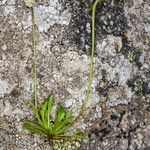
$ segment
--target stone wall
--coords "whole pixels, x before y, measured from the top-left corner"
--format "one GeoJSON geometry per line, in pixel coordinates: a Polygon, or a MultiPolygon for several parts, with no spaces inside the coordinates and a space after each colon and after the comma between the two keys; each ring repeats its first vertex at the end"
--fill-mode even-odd
{"type": "MultiPolygon", "coordinates": [[[[77,123],[74,128],[79,128],[89,137],[83,141],[78,141],[81,145],[72,146],[72,149],[91,150],[146,150],[150,149],[150,56],[150,5],[149,0],[113,0],[106,0],[105,4],[98,4],[96,15],[96,46],[94,60],[94,75],[92,88],[86,111],[81,119],[77,123]]],[[[78,114],[84,100],[89,73],[91,38],[91,12],[90,8],[81,4],[80,0],[38,0],[38,4],[34,6],[36,18],[38,62],[37,68],[38,84],[38,96],[40,104],[49,94],[53,94],[56,104],[61,102],[66,108],[74,110],[74,117],[78,114]]],[[[27,118],[32,118],[33,115],[29,107],[29,103],[33,96],[32,42],[31,23],[31,11],[24,4],[22,0],[1,0],[0,3],[0,96],[0,143],[2,141],[1,150],[28,150],[37,149],[44,150],[49,149],[48,141],[44,138],[30,133],[22,128],[23,123],[27,118]]]]}

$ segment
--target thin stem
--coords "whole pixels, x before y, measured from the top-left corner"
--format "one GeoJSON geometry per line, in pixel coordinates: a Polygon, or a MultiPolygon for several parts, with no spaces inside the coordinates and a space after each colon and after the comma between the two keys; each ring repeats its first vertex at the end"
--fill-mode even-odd
{"type": "Polygon", "coordinates": [[[35,19],[34,8],[33,7],[31,8],[32,12],[32,38],[33,42],[32,40],[33,44],[33,60],[34,74],[34,97],[35,105],[36,109],[38,105],[37,94],[37,65],[36,67],[37,63],[36,52],[37,54],[36,49],[36,40],[35,25],[35,19]]]}
{"type": "Polygon", "coordinates": [[[92,45],[91,54],[90,69],[89,80],[88,87],[86,92],[86,96],[82,107],[81,108],[81,109],[78,115],[73,121],[73,123],[77,121],[77,120],[82,114],[83,113],[86,106],[87,102],[89,98],[90,90],[91,92],[91,87],[93,79],[93,66],[94,56],[95,42],[95,17],[96,7],[99,1],[100,0],[96,0],[93,6],[92,11],[92,45]]]}

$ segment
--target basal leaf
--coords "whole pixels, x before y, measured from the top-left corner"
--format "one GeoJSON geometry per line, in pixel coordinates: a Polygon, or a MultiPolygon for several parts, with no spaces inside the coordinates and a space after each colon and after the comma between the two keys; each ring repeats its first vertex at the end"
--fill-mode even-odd
{"type": "Polygon", "coordinates": [[[78,130],[76,130],[76,132],[73,133],[77,135],[82,135],[81,129],[80,131],[78,128],[78,130]]]}
{"type": "Polygon", "coordinates": [[[54,124],[54,128],[53,129],[54,133],[58,134],[57,133],[57,132],[61,132],[61,128],[67,126],[69,122],[70,118],[66,119],[65,119],[60,122],[59,122],[56,124],[54,124]]]}
{"type": "Polygon", "coordinates": [[[65,117],[65,113],[64,106],[63,108],[60,104],[57,109],[57,117],[56,115],[57,119],[58,122],[63,121],[61,120],[65,117]]]}
{"type": "Polygon", "coordinates": [[[45,127],[46,129],[47,127],[47,118],[45,118],[45,114],[47,110],[47,101],[45,101],[43,105],[42,105],[40,109],[40,113],[41,119],[45,127]]]}
{"type": "Polygon", "coordinates": [[[65,118],[67,119],[68,118],[72,118],[72,116],[73,112],[71,111],[67,111],[69,112],[66,112],[65,118]]]}
{"type": "Polygon", "coordinates": [[[58,132],[57,130],[57,134],[61,134],[65,132],[66,130],[71,128],[72,126],[72,124],[68,123],[68,124],[62,127],[61,128],[58,132]]]}
{"type": "Polygon", "coordinates": [[[50,119],[50,115],[51,109],[53,105],[53,97],[51,96],[50,95],[47,99],[47,106],[48,108],[47,109],[45,118],[47,119],[47,125],[50,130],[51,130],[50,119]]]}
{"type": "Polygon", "coordinates": [[[31,122],[25,122],[23,126],[25,128],[32,132],[44,135],[45,133],[42,127],[38,126],[38,125],[31,122]]]}
{"type": "Polygon", "coordinates": [[[53,134],[53,123],[51,123],[50,122],[49,127],[48,129],[49,133],[53,134]]]}
{"type": "Polygon", "coordinates": [[[72,117],[73,112],[71,111],[67,111],[69,112],[66,112],[64,119],[62,121],[55,124],[54,125],[54,129],[53,130],[57,133],[62,133],[67,129],[68,129],[73,125],[71,124],[70,123],[73,118],[72,117]]]}
{"type": "Polygon", "coordinates": [[[38,110],[35,106],[35,105],[31,103],[31,107],[34,113],[36,121],[37,120],[39,124],[39,125],[44,126],[43,122],[41,120],[40,116],[38,112],[38,110]]]}
{"type": "Polygon", "coordinates": [[[57,108],[56,117],[54,123],[53,132],[55,132],[56,128],[60,125],[62,120],[63,120],[65,116],[65,112],[64,107],[63,108],[60,104],[57,108]]]}

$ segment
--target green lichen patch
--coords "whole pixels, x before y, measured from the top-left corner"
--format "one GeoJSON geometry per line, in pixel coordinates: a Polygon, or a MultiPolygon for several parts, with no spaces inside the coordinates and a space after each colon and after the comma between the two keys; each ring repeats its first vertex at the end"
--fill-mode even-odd
{"type": "MultiPolygon", "coordinates": [[[[84,1],[76,0],[78,1],[71,0],[67,0],[64,6],[70,7],[70,10],[72,14],[72,18],[68,32],[72,35],[69,37],[73,43],[74,42],[80,49],[83,49],[79,52],[82,53],[90,54],[90,50],[91,44],[89,41],[91,41],[91,16],[93,1],[84,1]]],[[[102,33],[104,35],[108,35],[120,36],[124,34],[124,31],[127,26],[127,21],[124,15],[123,2],[124,1],[114,0],[105,0],[97,5],[96,16],[96,32],[97,38],[101,37],[102,33]]]]}
{"type": "Polygon", "coordinates": [[[96,87],[97,92],[98,90],[99,95],[102,95],[106,97],[108,96],[109,89],[110,89],[118,85],[118,83],[114,81],[108,81],[107,78],[107,74],[106,70],[102,70],[101,73],[102,71],[102,78],[99,82],[96,87]]]}
{"type": "Polygon", "coordinates": [[[64,5],[64,7],[69,7],[72,14],[72,19],[70,23],[70,27],[69,27],[67,32],[69,33],[69,37],[70,41],[76,45],[77,45],[80,50],[79,53],[85,53],[90,54],[91,46],[91,42],[88,41],[91,41],[91,6],[87,5],[85,5],[79,0],[76,1],[72,0],[67,0],[64,5]]]}
{"type": "Polygon", "coordinates": [[[135,48],[136,49],[130,49],[132,50],[128,52],[128,60],[132,62],[137,60],[138,59],[139,59],[140,54],[141,54],[139,50],[135,48]]]}
{"type": "Polygon", "coordinates": [[[148,86],[148,83],[145,81],[144,80],[142,77],[138,76],[134,76],[131,80],[128,80],[127,85],[132,88],[133,91],[137,94],[141,93],[142,94],[145,96],[150,94],[150,90],[148,86]]]}
{"type": "Polygon", "coordinates": [[[77,140],[73,141],[72,141],[58,140],[60,141],[56,140],[58,141],[54,141],[54,150],[72,150],[79,149],[81,145],[80,143],[82,142],[78,140],[77,142],[77,140]]]}
{"type": "Polygon", "coordinates": [[[106,3],[100,4],[98,5],[97,10],[97,17],[96,19],[98,32],[102,33],[103,34],[108,34],[116,36],[120,36],[124,34],[124,30],[126,29],[127,25],[127,21],[124,15],[124,11],[123,6],[121,2],[117,0],[108,0],[104,2],[106,3]]]}
{"type": "Polygon", "coordinates": [[[128,40],[129,39],[125,36],[127,35],[123,35],[122,37],[122,41],[123,45],[121,51],[128,60],[133,63],[139,68],[143,67],[142,66],[142,63],[140,61],[141,52],[138,48],[134,46],[132,42],[128,40]]]}
{"type": "MultiPolygon", "coordinates": [[[[137,133],[141,135],[142,136],[143,129],[146,126],[142,124],[144,119],[146,119],[147,112],[145,109],[145,102],[144,100],[141,104],[140,110],[139,108],[136,99],[127,105],[121,105],[110,109],[106,107],[103,108],[103,118],[94,122],[91,128],[88,133],[89,140],[88,141],[88,147],[85,145],[83,143],[81,149],[87,149],[87,148],[91,149],[95,149],[96,146],[100,149],[112,149],[112,145],[113,145],[115,149],[117,146],[119,150],[120,148],[121,147],[126,147],[124,148],[129,149],[133,146],[136,150],[135,146],[136,147],[138,143],[134,144],[132,143],[136,140],[139,140],[137,133]],[[122,140],[125,141],[125,144],[122,144],[122,140]]],[[[150,134],[145,133],[146,137],[150,134]]]]}

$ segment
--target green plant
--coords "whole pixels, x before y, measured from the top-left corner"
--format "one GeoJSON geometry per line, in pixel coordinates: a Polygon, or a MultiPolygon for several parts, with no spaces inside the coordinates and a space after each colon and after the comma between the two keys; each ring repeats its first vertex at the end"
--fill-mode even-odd
{"type": "Polygon", "coordinates": [[[91,88],[93,77],[93,65],[94,57],[95,41],[95,19],[96,7],[98,3],[101,3],[105,1],[106,0],[96,0],[93,5],[92,10],[92,42],[91,57],[90,68],[89,81],[86,93],[85,99],[83,103],[83,106],[82,106],[78,116],[77,116],[73,122],[76,122],[78,118],[82,115],[86,106],[87,102],[88,101],[91,88]]]}
{"type": "Polygon", "coordinates": [[[33,7],[32,7],[35,2],[34,0],[31,1],[27,0],[25,2],[26,6],[30,7],[32,12],[32,30],[33,48],[33,53],[34,57],[33,61],[34,71],[34,101],[35,99],[34,105],[32,102],[31,105],[32,110],[34,113],[34,122],[28,121],[24,123],[24,128],[25,128],[32,132],[47,136],[50,140],[53,139],[57,139],[76,138],[85,138],[79,131],[75,133],[71,134],[66,134],[65,131],[70,128],[71,128],[72,124],[72,119],[73,119],[71,111],[66,112],[64,108],[60,105],[57,108],[56,115],[56,119],[55,117],[54,121],[50,115],[51,109],[53,104],[53,100],[52,96],[49,96],[44,102],[40,108],[38,108],[37,89],[37,75],[36,70],[37,70],[36,66],[37,62],[36,57],[36,43],[35,24],[35,18],[34,11],[33,7]]]}
{"type": "Polygon", "coordinates": [[[82,135],[80,131],[78,131],[72,134],[67,134],[64,132],[72,126],[72,122],[71,122],[73,118],[72,115],[72,111],[70,111],[66,112],[63,106],[59,105],[57,108],[55,120],[54,118],[53,120],[50,114],[53,104],[53,97],[51,96],[49,96],[44,102],[42,106],[41,106],[39,110],[34,104],[31,104],[32,109],[34,113],[35,122],[31,122],[29,121],[24,123],[24,127],[32,132],[40,134],[46,136],[51,140],[51,139],[60,140],[58,139],[74,138],[78,138],[82,139],[86,137],[82,135]]]}
{"type": "Polygon", "coordinates": [[[50,115],[53,104],[53,98],[52,96],[48,96],[48,97],[40,107],[38,106],[37,91],[37,75],[36,70],[37,70],[36,66],[37,62],[36,57],[36,42],[35,23],[35,18],[33,6],[35,4],[35,0],[24,0],[26,5],[26,6],[30,8],[32,13],[32,32],[33,48],[33,52],[34,58],[33,56],[34,80],[34,105],[32,102],[31,105],[32,110],[34,113],[34,121],[28,121],[24,123],[24,128],[25,128],[34,133],[37,133],[45,136],[50,140],[48,141],[57,140],[68,139],[73,138],[77,138],[82,139],[86,137],[79,131],[72,133],[66,133],[66,131],[72,127],[77,120],[83,113],[89,98],[90,91],[93,78],[93,61],[94,57],[95,41],[95,15],[96,7],[99,2],[103,2],[103,0],[96,0],[93,5],[92,10],[92,45],[91,56],[90,71],[88,87],[86,92],[86,96],[82,107],[78,115],[74,120],[72,116],[72,111],[65,111],[64,107],[60,105],[57,107],[55,120],[54,118],[53,120],[51,115],[50,115]]]}

